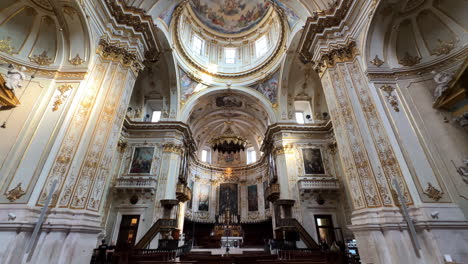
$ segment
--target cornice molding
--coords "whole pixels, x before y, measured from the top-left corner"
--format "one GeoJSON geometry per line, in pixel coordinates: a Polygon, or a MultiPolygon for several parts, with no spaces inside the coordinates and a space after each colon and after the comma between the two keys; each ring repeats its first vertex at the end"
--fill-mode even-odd
{"type": "Polygon", "coordinates": [[[152,17],[148,15],[147,16],[143,10],[134,7],[130,7],[125,4],[123,0],[106,0],[105,2],[111,14],[115,19],[117,23],[133,28],[137,32],[139,32],[143,34],[147,47],[144,57],[145,55],[146,60],[154,62],[158,60],[161,53],[161,46],[158,40],[157,35],[157,30],[154,22],[152,17]]]}
{"type": "Polygon", "coordinates": [[[351,6],[355,0],[341,0],[340,3],[335,3],[330,9],[320,12],[315,12],[313,16],[308,18],[304,27],[304,31],[300,39],[298,51],[300,59],[305,63],[312,61],[313,54],[312,49],[312,45],[315,41],[316,36],[321,33],[322,33],[328,28],[339,26],[345,18],[349,11],[351,6]]]}

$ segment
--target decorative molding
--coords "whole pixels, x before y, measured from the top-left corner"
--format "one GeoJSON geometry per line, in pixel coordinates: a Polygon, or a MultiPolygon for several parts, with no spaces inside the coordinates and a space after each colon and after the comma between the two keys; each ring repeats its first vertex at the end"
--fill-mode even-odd
{"type": "Polygon", "coordinates": [[[81,59],[80,55],[77,53],[75,57],[69,60],[70,63],[75,66],[81,65],[84,61],[85,60],[81,59]]]}
{"type": "Polygon", "coordinates": [[[145,58],[150,61],[154,62],[158,60],[161,53],[160,48],[161,46],[158,40],[157,33],[156,24],[151,16],[146,14],[142,9],[132,7],[128,7],[123,0],[116,0],[114,1],[104,1],[106,4],[112,16],[119,24],[123,24],[134,29],[136,31],[142,33],[148,47],[145,53],[145,58]]]}
{"type": "Polygon", "coordinates": [[[183,146],[174,144],[172,143],[168,143],[163,145],[163,152],[169,152],[181,155],[184,151],[184,150],[183,146]]]}
{"type": "Polygon", "coordinates": [[[37,55],[33,55],[33,56],[29,58],[30,61],[37,64],[41,66],[47,66],[53,63],[54,62],[53,59],[47,56],[47,51],[44,50],[41,54],[37,55]]]}
{"type": "Polygon", "coordinates": [[[22,183],[20,181],[16,187],[4,193],[4,194],[6,197],[10,202],[14,202],[15,201],[27,193],[21,188],[22,183]]]}
{"type": "Polygon", "coordinates": [[[439,45],[438,47],[430,51],[430,54],[433,55],[439,56],[449,54],[451,50],[453,50],[456,46],[457,41],[454,40],[450,41],[443,41],[439,39],[438,38],[439,45]]]}
{"type": "Polygon", "coordinates": [[[56,97],[55,101],[53,104],[53,106],[52,111],[54,112],[58,110],[60,105],[69,97],[65,93],[73,89],[74,88],[70,85],[68,84],[64,84],[56,88],[58,89],[59,93],[56,97]]]}
{"type": "Polygon", "coordinates": [[[0,51],[12,55],[14,51],[14,47],[11,46],[11,37],[7,37],[7,38],[0,40],[0,51]]]}
{"type": "Polygon", "coordinates": [[[319,62],[315,65],[315,71],[320,74],[324,72],[326,68],[330,68],[335,67],[336,63],[350,62],[354,60],[354,59],[359,53],[357,49],[355,41],[351,41],[342,47],[334,49],[325,54],[322,55],[319,62]]]}
{"type": "Polygon", "coordinates": [[[391,93],[396,89],[394,87],[386,84],[380,87],[380,89],[387,94],[383,95],[385,96],[388,102],[393,108],[396,111],[394,112],[398,112],[400,111],[399,109],[398,100],[396,96],[391,93]]]}
{"type": "Polygon", "coordinates": [[[2,75],[0,73],[0,110],[7,110],[15,107],[21,104],[19,100],[16,96],[13,91],[6,87],[5,83],[6,83],[2,75]]]}
{"type": "Polygon", "coordinates": [[[444,193],[436,188],[430,183],[428,183],[428,187],[426,189],[423,193],[433,200],[438,201],[442,198],[444,193]]]}
{"type": "Polygon", "coordinates": [[[311,62],[313,54],[311,50],[311,47],[314,42],[316,36],[324,32],[328,28],[335,27],[339,26],[344,19],[350,9],[351,5],[356,1],[350,0],[343,0],[339,1],[334,1],[329,10],[314,12],[313,16],[308,18],[304,27],[304,32],[301,37],[299,44],[299,55],[300,59],[304,62],[311,62]]]}
{"type": "Polygon", "coordinates": [[[124,139],[120,138],[117,144],[118,151],[121,153],[125,153],[124,152],[128,145],[128,141],[124,139]]]}
{"type": "Polygon", "coordinates": [[[137,73],[142,69],[143,69],[143,65],[141,61],[137,58],[136,54],[129,51],[125,48],[117,46],[116,43],[111,43],[104,39],[100,39],[98,48],[97,52],[103,59],[114,60],[120,61],[123,65],[131,67],[134,72],[137,73]]]}
{"type": "Polygon", "coordinates": [[[287,144],[287,145],[276,147],[273,151],[274,154],[277,155],[290,154],[294,154],[294,146],[291,144],[287,144]]]}
{"type": "Polygon", "coordinates": [[[404,66],[410,67],[415,65],[419,63],[421,59],[421,57],[417,56],[412,56],[407,52],[406,51],[404,57],[398,60],[398,63],[404,66]]]}
{"type": "Polygon", "coordinates": [[[379,67],[383,65],[384,63],[384,61],[379,58],[378,55],[376,55],[373,60],[370,61],[371,63],[377,67],[379,67]]]}

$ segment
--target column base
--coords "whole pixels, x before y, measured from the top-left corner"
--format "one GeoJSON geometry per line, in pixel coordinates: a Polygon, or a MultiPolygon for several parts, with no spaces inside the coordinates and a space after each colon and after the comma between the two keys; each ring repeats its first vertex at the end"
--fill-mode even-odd
{"type": "Polygon", "coordinates": [[[348,226],[355,236],[361,258],[362,263],[382,264],[393,263],[404,263],[421,264],[444,263],[444,255],[450,255],[455,263],[463,263],[468,257],[468,221],[463,219],[457,220],[453,219],[449,220],[442,219],[438,220],[428,219],[424,219],[424,209],[411,208],[410,213],[414,223],[418,239],[421,249],[417,249],[409,232],[407,224],[403,218],[398,208],[381,208],[377,210],[366,209],[354,212],[352,219],[352,225],[348,226]]]}

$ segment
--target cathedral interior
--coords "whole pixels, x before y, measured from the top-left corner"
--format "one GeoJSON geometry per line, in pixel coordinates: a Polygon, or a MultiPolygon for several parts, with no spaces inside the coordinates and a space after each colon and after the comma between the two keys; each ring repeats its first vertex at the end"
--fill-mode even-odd
{"type": "Polygon", "coordinates": [[[218,263],[411,264],[468,263],[468,0],[0,0],[0,263],[78,264],[91,263],[218,263]]]}

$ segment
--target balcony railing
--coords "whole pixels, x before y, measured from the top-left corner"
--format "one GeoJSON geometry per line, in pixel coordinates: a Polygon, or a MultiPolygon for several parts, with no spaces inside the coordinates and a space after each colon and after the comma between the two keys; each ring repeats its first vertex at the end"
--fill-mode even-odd
{"type": "Polygon", "coordinates": [[[156,190],[157,182],[155,178],[151,177],[121,177],[123,178],[118,178],[115,183],[114,188],[117,190],[123,190],[144,191],[149,191],[153,192],[156,190]]]}
{"type": "Polygon", "coordinates": [[[334,179],[325,179],[327,180],[321,179],[307,179],[305,180],[300,180],[299,182],[299,186],[300,190],[322,191],[338,191],[340,187],[338,180],[334,179]]]}

